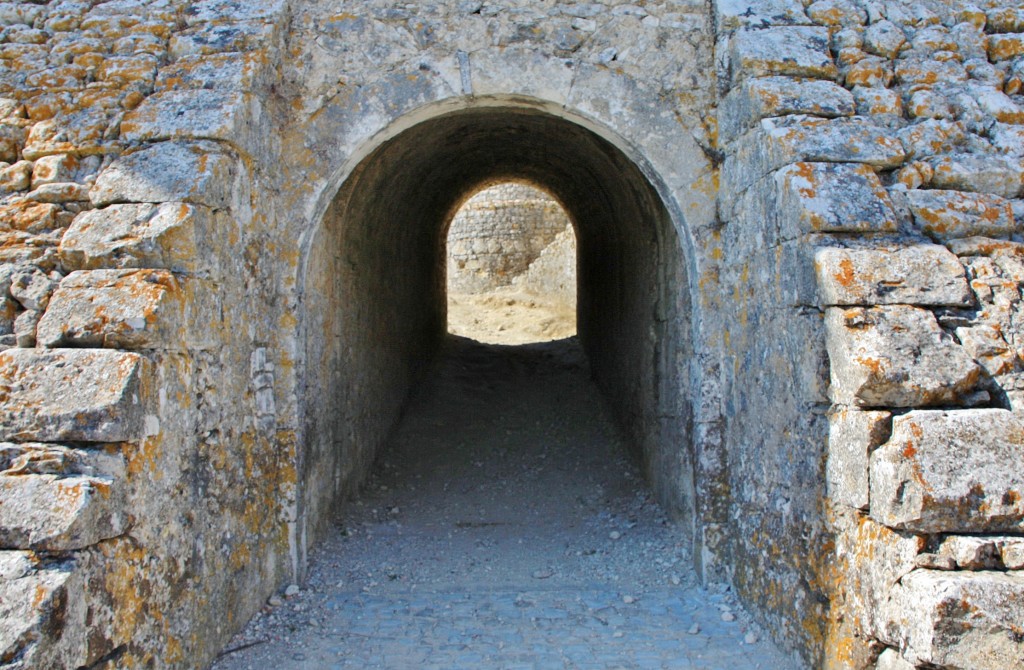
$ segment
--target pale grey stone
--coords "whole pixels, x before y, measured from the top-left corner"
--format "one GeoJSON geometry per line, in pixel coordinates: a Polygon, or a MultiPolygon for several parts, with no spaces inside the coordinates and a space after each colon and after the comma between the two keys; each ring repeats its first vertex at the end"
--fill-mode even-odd
{"type": "Polygon", "coordinates": [[[35,570],[11,579],[0,579],[0,659],[12,659],[29,655],[29,647],[38,640],[46,637],[45,632],[48,624],[52,624],[51,615],[59,610],[61,601],[67,597],[65,586],[71,574],[72,562],[64,561],[39,570],[35,570]]]}
{"type": "Polygon", "coordinates": [[[831,373],[830,398],[837,404],[864,407],[916,407],[960,403],[962,397],[975,389],[981,378],[982,370],[957,343],[942,331],[932,313],[924,309],[900,305],[874,307],[827,308],[825,321],[831,373]]]}
{"type": "Polygon", "coordinates": [[[17,316],[13,324],[13,333],[16,339],[16,345],[19,347],[35,347],[37,340],[37,326],[42,316],[42,312],[36,310],[28,309],[17,316]]]}
{"type": "Polygon", "coordinates": [[[870,166],[842,164],[804,162],[787,167],[776,173],[775,180],[779,192],[778,205],[783,238],[790,239],[809,232],[887,232],[895,230],[897,223],[890,199],[870,166]]]}
{"type": "Polygon", "coordinates": [[[973,236],[1007,237],[1014,231],[1015,223],[1010,201],[996,195],[948,190],[922,190],[907,190],[906,196],[916,224],[928,236],[940,241],[973,236]]]}
{"type": "Polygon", "coordinates": [[[886,525],[915,532],[984,533],[1024,530],[1024,472],[1007,464],[1020,462],[1024,455],[1024,428],[1012,412],[999,409],[969,409],[965,410],[918,410],[894,418],[891,439],[872,454],[870,475],[871,517],[886,525]]]}
{"type": "MultiPolygon", "coordinates": [[[[38,329],[38,341],[41,346],[52,348],[64,346],[138,349],[182,346],[185,341],[185,296],[181,281],[167,270],[94,270],[73,272],[64,279],[54,294],[38,329]]],[[[208,323],[196,326],[204,329],[213,326],[208,323]]]]}
{"type": "Polygon", "coordinates": [[[66,551],[80,549],[122,534],[126,530],[129,519],[123,508],[124,503],[120,488],[112,479],[94,476],[22,474],[12,475],[0,472],[0,546],[41,551],[66,551]]]}
{"type": "Polygon", "coordinates": [[[872,24],[864,31],[864,47],[865,51],[884,58],[893,59],[907,40],[902,29],[888,20],[883,20],[872,24]]]}
{"type": "Polygon", "coordinates": [[[956,561],[949,556],[932,553],[922,553],[917,556],[915,560],[915,566],[919,568],[928,569],[950,571],[957,569],[956,561]]]}
{"type": "Polygon", "coordinates": [[[730,46],[730,59],[732,70],[732,79],[734,86],[745,78],[773,75],[799,76],[823,79],[836,79],[837,70],[830,53],[828,29],[819,27],[785,26],[757,30],[741,29],[733,36],[730,46]]]}
{"type": "Polygon", "coordinates": [[[223,88],[210,90],[167,90],[150,95],[138,108],[127,114],[121,125],[121,138],[131,142],[199,139],[224,141],[252,155],[260,155],[260,145],[267,133],[263,117],[263,111],[256,96],[245,92],[223,88]]]}
{"type": "Polygon", "coordinates": [[[136,354],[101,350],[56,350],[10,349],[0,353],[0,387],[4,392],[4,403],[0,407],[0,432],[5,440],[31,441],[127,442],[139,440],[145,435],[144,418],[148,400],[150,363],[136,354]]]}
{"type": "Polygon", "coordinates": [[[804,114],[829,118],[853,115],[855,111],[853,97],[850,92],[831,81],[817,80],[800,80],[787,77],[765,77],[747,80],[730,91],[719,107],[719,132],[723,141],[730,141],[752,127],[761,119],[794,114],[804,114]]]}
{"type": "Polygon", "coordinates": [[[210,245],[227,240],[234,224],[229,218],[198,205],[170,202],[159,204],[122,204],[78,214],[61,240],[60,253],[63,264],[70,269],[130,268],[162,268],[193,274],[210,274],[216,271],[216,254],[209,253],[210,245]]]}
{"type": "Polygon", "coordinates": [[[58,283],[52,280],[49,276],[35,268],[31,268],[12,273],[9,291],[12,297],[16,300],[26,309],[38,311],[45,310],[50,298],[58,283]]]}
{"type": "Polygon", "coordinates": [[[1024,537],[998,537],[994,538],[999,549],[1001,562],[1006,569],[1013,570],[1024,570],[1024,537]]]}
{"type": "Polygon", "coordinates": [[[1024,642],[1020,634],[1020,622],[1024,620],[1024,575],[994,572],[946,572],[918,570],[907,575],[894,587],[888,627],[907,661],[914,665],[930,664],[935,667],[981,670],[1004,670],[1019,666],[1024,656],[1024,642]]]}
{"type": "Polygon", "coordinates": [[[819,248],[814,255],[821,305],[828,306],[903,304],[930,306],[969,306],[973,300],[963,267],[955,255],[942,246],[929,244],[873,248],[849,248],[829,247],[819,248]]]}
{"type": "Polygon", "coordinates": [[[939,555],[948,557],[953,560],[958,567],[965,570],[982,570],[1002,568],[999,547],[995,539],[991,537],[975,537],[960,535],[951,535],[943,539],[938,550],[939,555]]]}
{"type": "Polygon", "coordinates": [[[876,666],[876,670],[915,670],[915,666],[903,658],[896,649],[887,648],[879,655],[876,666]]]}
{"type": "Polygon", "coordinates": [[[731,31],[744,26],[761,27],[776,25],[793,25],[806,24],[811,23],[805,12],[803,3],[797,0],[721,0],[714,4],[718,24],[722,30],[731,31]]]}
{"type": "Polygon", "coordinates": [[[229,208],[232,202],[234,181],[238,170],[237,160],[224,153],[223,149],[212,143],[161,142],[117,159],[100,174],[90,194],[93,204],[100,206],[118,203],[133,202],[151,203],[182,202],[204,205],[216,209],[229,208]]]}
{"type": "Polygon", "coordinates": [[[887,412],[840,409],[829,415],[828,455],[826,465],[826,473],[829,497],[835,502],[859,509],[867,509],[869,505],[869,487],[868,470],[870,453],[888,438],[891,414],[887,412]]]}
{"type": "Polygon", "coordinates": [[[1007,156],[997,155],[977,155],[960,153],[943,157],[929,159],[934,169],[932,184],[935,188],[994,194],[1006,198],[1019,197],[1022,193],[1022,180],[1024,180],[1024,169],[1019,161],[1007,156]]]}

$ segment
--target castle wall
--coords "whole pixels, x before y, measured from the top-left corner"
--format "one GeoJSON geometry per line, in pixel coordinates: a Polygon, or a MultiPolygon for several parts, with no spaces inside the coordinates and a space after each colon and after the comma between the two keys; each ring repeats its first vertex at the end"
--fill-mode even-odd
{"type": "Polygon", "coordinates": [[[695,565],[705,579],[729,581],[762,621],[814,668],[1011,667],[1021,664],[1024,529],[1020,361],[1023,13],[1004,3],[887,2],[541,3],[351,3],[118,0],[97,3],[56,0],[45,4],[0,3],[0,344],[0,662],[7,667],[192,667],[205,663],[277,586],[302,577],[308,549],[358,485],[444,335],[444,224],[467,195],[490,179],[537,182],[559,199],[578,226],[580,335],[592,365],[661,502],[692,530],[695,565]]]}

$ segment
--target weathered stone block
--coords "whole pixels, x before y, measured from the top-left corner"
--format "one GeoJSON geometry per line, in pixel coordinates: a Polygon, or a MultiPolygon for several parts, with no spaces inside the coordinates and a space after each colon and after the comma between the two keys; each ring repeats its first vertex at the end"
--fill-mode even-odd
{"type": "Polygon", "coordinates": [[[178,201],[203,205],[216,209],[229,208],[232,203],[239,166],[235,158],[225,153],[222,147],[210,142],[161,142],[117,159],[100,174],[90,193],[91,201],[98,206],[129,202],[158,203],[178,201]]]}
{"type": "Polygon", "coordinates": [[[1014,59],[1024,55],[1024,34],[1002,34],[990,36],[988,43],[988,52],[990,60],[996,62],[1014,59]]]}
{"type": "Polygon", "coordinates": [[[802,162],[785,168],[776,173],[775,179],[779,193],[779,211],[783,239],[791,239],[809,232],[890,232],[896,229],[897,222],[889,197],[872,169],[867,166],[842,164],[802,162]]]}
{"type": "Polygon", "coordinates": [[[957,338],[970,356],[980,363],[990,375],[994,376],[1006,374],[1014,370],[1017,364],[1017,356],[1006,341],[999,329],[989,324],[983,323],[966,327],[957,327],[956,332],[957,338]]]}
{"type": "Polygon", "coordinates": [[[714,8],[716,12],[719,29],[732,31],[740,27],[750,25],[761,27],[768,25],[792,25],[807,24],[811,21],[806,15],[803,4],[797,0],[760,0],[756,3],[746,0],[722,0],[715,3],[714,8]]]}
{"type": "Polygon", "coordinates": [[[889,609],[889,623],[887,628],[909,662],[919,667],[924,664],[947,668],[969,668],[973,670],[1003,670],[1020,667],[1024,661],[1024,575],[995,572],[949,572],[918,570],[905,576],[893,590],[893,601],[889,609]]]}
{"type": "Polygon", "coordinates": [[[184,292],[179,280],[167,270],[94,270],[73,272],[62,281],[37,329],[38,345],[50,348],[64,346],[130,349],[155,348],[176,348],[185,346],[184,292]]]}
{"type": "Polygon", "coordinates": [[[963,396],[973,390],[981,379],[982,369],[939,326],[933,314],[926,310],[908,306],[892,305],[867,308],[828,308],[825,321],[831,369],[830,397],[837,404],[865,407],[914,407],[960,403],[963,396]]]}
{"type": "Polygon", "coordinates": [[[998,543],[994,537],[975,537],[959,535],[953,535],[945,538],[940,545],[938,551],[939,555],[951,558],[959,568],[966,570],[976,570],[997,569],[1002,567],[998,543]]]}
{"type": "Polygon", "coordinates": [[[771,28],[760,30],[740,30],[733,36],[730,47],[730,57],[733,84],[739,83],[743,78],[773,75],[801,76],[823,79],[835,79],[838,73],[829,49],[829,37],[827,28],[801,26],[771,28]]]}
{"type": "Polygon", "coordinates": [[[233,233],[230,217],[216,214],[206,207],[185,203],[164,203],[159,205],[147,204],[132,204],[116,205],[79,214],[61,240],[60,253],[63,264],[70,269],[130,268],[164,268],[190,274],[215,274],[218,265],[216,253],[210,242],[224,238],[228,244],[233,233]]]}
{"type": "Polygon", "coordinates": [[[126,115],[121,125],[121,137],[127,141],[136,142],[173,139],[177,140],[200,139],[225,141],[252,155],[257,155],[267,132],[263,119],[263,111],[256,96],[235,90],[221,88],[213,90],[168,90],[150,95],[138,108],[126,115]]]}
{"type": "Polygon", "coordinates": [[[1024,570],[1024,537],[998,537],[994,538],[999,549],[1001,562],[1006,569],[1013,570],[1024,570]]]}
{"type": "Polygon", "coordinates": [[[149,398],[151,366],[147,360],[134,353],[99,350],[54,350],[10,349],[0,353],[0,434],[4,439],[16,441],[35,441],[130,442],[145,437],[145,414],[149,398]]]}
{"type": "Polygon", "coordinates": [[[24,552],[0,551],[0,636],[0,660],[6,662],[24,656],[29,646],[39,639],[61,634],[59,619],[55,623],[54,618],[60,615],[63,601],[67,598],[66,585],[71,575],[72,561],[66,561],[38,570],[34,569],[35,557],[24,552]],[[47,627],[52,628],[54,623],[59,625],[46,636],[47,627]]]}
{"type": "Polygon", "coordinates": [[[888,648],[879,655],[876,666],[876,670],[915,670],[915,666],[902,657],[897,650],[888,648]]]}
{"type": "Polygon", "coordinates": [[[251,92],[253,88],[264,82],[261,78],[266,69],[266,59],[258,53],[224,53],[220,54],[185,56],[160,70],[156,83],[156,91],[177,90],[210,89],[251,92]]]}
{"type": "Polygon", "coordinates": [[[1007,199],[1021,196],[1024,179],[1024,169],[1019,161],[1007,156],[995,155],[955,154],[931,160],[934,171],[931,184],[934,188],[996,194],[1007,199]]]}
{"type": "Polygon", "coordinates": [[[806,80],[787,77],[767,77],[746,80],[727,95],[719,108],[719,133],[723,141],[730,141],[753,126],[761,119],[796,114],[804,114],[830,118],[835,117],[852,116],[854,112],[854,100],[850,92],[833,82],[822,80],[806,80]]]}
{"type": "Polygon", "coordinates": [[[985,533],[1023,530],[1024,526],[1024,470],[1008,465],[1024,462],[1024,427],[1011,411],[997,409],[973,409],[946,411],[914,411],[894,418],[892,437],[872,454],[870,475],[871,517],[886,525],[915,532],[985,533]]]}
{"type": "Polygon", "coordinates": [[[996,195],[945,190],[910,190],[905,193],[916,223],[927,236],[940,241],[971,236],[1007,237],[1013,232],[1015,223],[1011,203],[1007,200],[996,195]]]}
{"type": "Polygon", "coordinates": [[[829,415],[829,435],[826,471],[829,498],[838,503],[860,509],[867,509],[869,504],[869,459],[871,452],[888,439],[891,413],[887,412],[841,409],[829,415]]]}
{"type": "Polygon", "coordinates": [[[972,304],[972,297],[964,269],[957,257],[941,245],[917,244],[913,246],[880,248],[847,248],[829,247],[819,248],[814,255],[821,305],[826,306],[901,304],[951,306],[966,306],[972,304]]]}
{"type": "Polygon", "coordinates": [[[63,551],[79,549],[121,534],[126,530],[129,520],[123,508],[123,500],[112,478],[92,476],[64,476],[45,474],[12,474],[0,473],[0,547],[49,551],[63,551]]]}
{"type": "Polygon", "coordinates": [[[862,163],[882,168],[899,167],[906,158],[903,146],[888,130],[862,117],[826,119],[798,115],[761,120],[759,132],[755,134],[756,140],[765,144],[764,150],[768,171],[796,161],[835,163],[862,163]]]}

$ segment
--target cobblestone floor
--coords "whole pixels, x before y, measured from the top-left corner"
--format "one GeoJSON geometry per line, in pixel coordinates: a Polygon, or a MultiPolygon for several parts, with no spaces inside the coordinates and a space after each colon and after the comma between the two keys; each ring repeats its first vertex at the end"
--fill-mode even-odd
{"type": "Polygon", "coordinates": [[[794,670],[800,666],[773,647],[725,588],[710,593],[695,585],[686,536],[653,502],[591,382],[575,340],[513,348],[456,340],[438,372],[414,397],[389,450],[359,500],[343,512],[333,533],[315,549],[308,581],[275,597],[224,650],[215,670],[291,670],[319,668],[426,669],[563,669],[645,668],[743,670],[753,669],[794,670]]]}

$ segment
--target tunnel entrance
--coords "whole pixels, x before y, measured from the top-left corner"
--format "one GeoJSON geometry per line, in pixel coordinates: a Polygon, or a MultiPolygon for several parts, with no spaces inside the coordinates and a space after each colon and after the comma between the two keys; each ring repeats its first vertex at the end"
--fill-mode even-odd
{"type": "Polygon", "coordinates": [[[577,225],[577,327],[590,372],[661,506],[691,530],[694,506],[692,457],[689,437],[690,399],[685,391],[691,357],[689,291],[676,225],[653,184],[637,162],[607,138],[575,121],[527,106],[492,103],[488,105],[446,113],[408,127],[380,143],[353,167],[328,209],[309,249],[305,278],[306,413],[300,513],[312,538],[323,532],[336,504],[355,489],[392,433],[412,390],[445,350],[447,317],[446,284],[446,226],[460,206],[480,187],[503,182],[533,183],[552,195],[577,225]]]}
{"type": "Polygon", "coordinates": [[[459,207],[447,229],[447,316],[449,333],[488,343],[517,344],[566,338],[576,335],[576,238],[571,219],[556,199],[533,185],[519,182],[500,182],[478,190],[459,207]]]}

